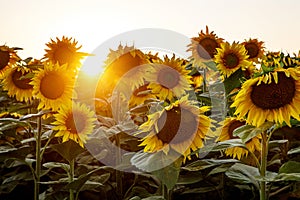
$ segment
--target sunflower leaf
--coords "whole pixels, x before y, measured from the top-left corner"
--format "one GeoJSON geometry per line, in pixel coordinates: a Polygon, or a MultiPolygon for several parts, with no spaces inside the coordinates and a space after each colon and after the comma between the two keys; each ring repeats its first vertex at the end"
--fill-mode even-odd
{"type": "Polygon", "coordinates": [[[298,148],[294,148],[290,150],[289,150],[287,154],[289,155],[294,154],[296,154],[300,153],[300,147],[296,147],[298,148]]]}
{"type": "Polygon", "coordinates": [[[51,148],[58,152],[60,155],[68,161],[70,162],[74,159],[80,154],[85,151],[81,146],[72,140],[68,140],[68,141],[58,144],[52,145],[51,148]]]}
{"type": "Polygon", "coordinates": [[[300,175],[300,162],[293,161],[289,161],[285,163],[280,167],[279,172],[279,174],[284,173],[299,173],[300,175]]]}
{"type": "Polygon", "coordinates": [[[158,170],[170,165],[178,159],[178,158],[182,155],[178,153],[171,150],[170,150],[168,154],[166,155],[163,151],[159,151],[155,153],[149,153],[141,151],[132,156],[131,160],[130,158],[131,163],[139,169],[148,172],[150,172],[158,170]]]}
{"type": "Polygon", "coordinates": [[[175,185],[177,182],[179,176],[181,164],[182,164],[182,158],[180,158],[176,160],[176,161],[169,165],[156,171],[150,172],[159,179],[168,189],[172,189],[175,185]]]}
{"type": "Polygon", "coordinates": [[[238,88],[241,86],[241,78],[245,77],[244,76],[243,71],[240,69],[239,69],[228,77],[226,78],[225,79],[223,83],[224,83],[225,90],[227,95],[230,94],[230,93],[233,89],[238,88]]]}
{"type": "MultiPolygon", "coordinates": [[[[207,145],[206,145],[199,150],[198,152],[200,155],[209,153],[210,152],[216,152],[225,150],[232,147],[239,147],[246,148],[244,143],[240,140],[242,139],[232,139],[228,140],[220,142],[207,145]]],[[[196,153],[191,153],[194,154],[196,153]]]]}
{"type": "Polygon", "coordinates": [[[260,175],[258,169],[254,167],[239,163],[236,163],[225,172],[226,176],[235,181],[239,183],[246,184],[253,184],[258,190],[259,188],[259,184],[255,177],[259,177],[260,175]]]}
{"type": "Polygon", "coordinates": [[[257,135],[253,130],[255,129],[255,127],[247,124],[242,126],[241,126],[235,129],[234,130],[232,135],[235,136],[239,136],[237,137],[241,138],[242,142],[245,143],[257,135]]]}

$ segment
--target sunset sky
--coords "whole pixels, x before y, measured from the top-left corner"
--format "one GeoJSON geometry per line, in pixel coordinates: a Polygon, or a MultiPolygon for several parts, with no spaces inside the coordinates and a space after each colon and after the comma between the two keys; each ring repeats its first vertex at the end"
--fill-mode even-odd
{"type": "Polygon", "coordinates": [[[230,42],[234,41],[243,41],[250,38],[257,38],[265,42],[266,48],[273,51],[281,50],[285,52],[297,53],[300,48],[300,29],[299,25],[300,13],[300,1],[296,0],[281,1],[277,0],[255,0],[249,1],[233,0],[219,1],[187,0],[183,1],[167,0],[111,0],[107,1],[95,0],[78,1],[74,0],[25,0],[15,0],[1,1],[1,21],[0,44],[5,44],[11,47],[16,46],[25,49],[18,54],[23,58],[31,56],[35,58],[40,58],[44,55],[45,44],[52,38],[64,36],[75,37],[82,46],[82,51],[90,52],[105,41],[118,34],[135,29],[146,28],[159,28],[168,29],[190,37],[196,36],[199,31],[204,29],[206,25],[219,36],[230,42]]]}

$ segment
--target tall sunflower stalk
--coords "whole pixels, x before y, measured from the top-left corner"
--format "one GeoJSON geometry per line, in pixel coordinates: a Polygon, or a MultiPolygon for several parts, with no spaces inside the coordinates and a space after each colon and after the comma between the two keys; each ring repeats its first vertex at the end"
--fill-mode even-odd
{"type": "Polygon", "coordinates": [[[36,142],[36,165],[35,169],[34,184],[34,200],[38,200],[39,198],[39,190],[41,167],[41,144],[42,126],[42,122],[41,117],[40,115],[37,119],[37,131],[35,136],[36,142]]]}

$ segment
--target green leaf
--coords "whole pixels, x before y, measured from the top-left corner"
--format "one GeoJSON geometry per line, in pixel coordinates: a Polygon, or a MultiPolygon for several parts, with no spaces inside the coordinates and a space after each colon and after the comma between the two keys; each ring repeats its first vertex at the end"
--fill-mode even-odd
{"type": "Polygon", "coordinates": [[[182,158],[180,158],[171,164],[165,167],[155,171],[150,172],[159,179],[169,190],[173,188],[177,182],[179,175],[180,169],[182,162],[182,158]]]}
{"type": "Polygon", "coordinates": [[[187,171],[189,172],[185,174],[180,174],[178,180],[176,184],[178,185],[182,185],[193,184],[203,180],[203,174],[202,176],[201,172],[195,171],[196,172],[191,171],[187,171]]]}
{"type": "Polygon", "coordinates": [[[0,118],[0,123],[2,123],[6,124],[6,126],[2,125],[1,124],[0,131],[4,131],[9,129],[19,127],[17,126],[26,127],[31,127],[30,123],[22,121],[18,120],[20,119],[8,118],[0,118]]]}
{"type": "Polygon", "coordinates": [[[131,160],[132,165],[136,166],[139,169],[143,171],[150,172],[161,169],[172,164],[174,162],[178,160],[181,156],[182,155],[178,153],[173,150],[170,149],[167,156],[163,151],[159,151],[155,153],[149,153],[141,151],[132,156],[131,160]]]}
{"type": "Polygon", "coordinates": [[[289,150],[287,154],[289,155],[294,154],[296,154],[300,153],[300,147],[296,147],[298,148],[294,148],[290,150],[289,150]]]}
{"type": "Polygon", "coordinates": [[[281,173],[300,173],[300,162],[293,161],[289,161],[285,163],[280,167],[279,171],[279,175],[281,173]]]}
{"type": "Polygon", "coordinates": [[[240,140],[242,139],[231,139],[229,140],[228,140],[220,142],[207,145],[206,145],[200,149],[198,153],[201,154],[203,154],[211,152],[216,152],[220,151],[225,150],[232,147],[237,147],[246,148],[245,144],[240,140]]]}
{"type": "Polygon", "coordinates": [[[224,83],[226,94],[228,95],[233,89],[238,88],[241,86],[241,80],[244,76],[243,70],[239,69],[228,77],[226,78],[225,79],[223,83],[224,83]]]}
{"type": "MultiPolygon", "coordinates": [[[[85,174],[83,174],[79,177],[67,185],[66,184],[65,189],[71,189],[79,191],[88,180],[92,174],[100,170],[103,170],[103,167],[99,167],[99,168],[93,170],[85,174]]],[[[102,185],[109,180],[110,176],[110,173],[106,173],[99,176],[97,176],[97,183],[100,185],[102,185]]],[[[90,184],[94,184],[92,183],[90,182],[90,184]]]]}
{"type": "Polygon", "coordinates": [[[274,128],[274,123],[270,122],[264,122],[260,127],[256,127],[249,125],[244,125],[235,129],[233,132],[233,135],[238,137],[241,138],[242,142],[245,143],[252,139],[254,137],[266,131],[272,129],[270,128],[274,128]]]}
{"type": "Polygon", "coordinates": [[[162,196],[152,196],[150,197],[144,198],[141,200],[164,200],[166,199],[162,196]]]}
{"type": "Polygon", "coordinates": [[[235,163],[239,162],[238,160],[234,159],[204,159],[202,160],[198,160],[191,163],[183,167],[182,168],[182,169],[190,171],[198,171],[206,169],[211,167],[218,166],[224,164],[231,163],[235,163]]]}
{"type": "Polygon", "coordinates": [[[244,141],[250,137],[251,140],[252,136],[249,136],[251,133],[255,128],[254,126],[250,125],[246,125],[248,124],[244,125],[243,125],[235,129],[234,128],[233,135],[234,136],[239,136],[237,137],[241,138],[242,142],[246,143],[244,141]]]}
{"type": "Polygon", "coordinates": [[[259,188],[259,184],[255,177],[259,177],[260,175],[258,169],[254,167],[239,163],[236,163],[225,172],[226,176],[235,181],[242,184],[253,184],[258,190],[259,188]]]}
{"type": "Polygon", "coordinates": [[[227,164],[223,164],[214,168],[209,172],[207,176],[213,175],[214,174],[223,173],[227,171],[234,163],[225,163],[227,164]]]}
{"type": "Polygon", "coordinates": [[[22,146],[19,148],[5,149],[1,149],[0,154],[0,161],[2,162],[7,159],[16,158],[17,158],[21,160],[25,160],[25,158],[30,152],[31,154],[32,149],[31,147],[26,145],[27,146],[22,146]]]}
{"type": "Polygon", "coordinates": [[[69,162],[70,162],[77,157],[77,156],[85,151],[81,146],[72,140],[69,140],[66,142],[54,145],[53,145],[50,147],[59,153],[59,154],[69,162]]]}
{"type": "Polygon", "coordinates": [[[69,164],[56,162],[46,162],[48,163],[44,163],[43,166],[49,169],[57,168],[61,168],[65,171],[68,172],[70,168],[69,164]]]}
{"type": "Polygon", "coordinates": [[[281,173],[277,175],[273,180],[274,181],[298,181],[296,182],[300,181],[300,173],[281,173]]]}
{"type": "Polygon", "coordinates": [[[26,120],[31,118],[35,118],[43,116],[45,114],[47,114],[52,112],[54,111],[47,110],[43,110],[35,114],[28,114],[21,117],[20,120],[26,120]]]}
{"type": "Polygon", "coordinates": [[[11,176],[3,180],[2,184],[4,184],[14,181],[20,181],[20,180],[24,181],[28,181],[33,179],[31,171],[27,170],[29,171],[24,171],[11,176]]]}

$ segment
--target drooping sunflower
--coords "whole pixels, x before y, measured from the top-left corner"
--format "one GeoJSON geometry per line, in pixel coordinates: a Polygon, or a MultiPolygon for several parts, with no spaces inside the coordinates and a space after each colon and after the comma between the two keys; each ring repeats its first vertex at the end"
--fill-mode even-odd
{"type": "Polygon", "coordinates": [[[300,73],[299,68],[291,68],[285,69],[281,68],[273,72],[254,78],[248,80],[244,82],[231,107],[236,107],[236,110],[234,114],[241,118],[245,116],[247,123],[258,127],[263,124],[266,120],[269,121],[281,124],[284,122],[291,127],[290,118],[293,117],[298,120],[300,120],[300,81],[300,73]]]}
{"type": "Polygon", "coordinates": [[[247,52],[244,46],[238,43],[234,42],[232,43],[234,44],[230,44],[227,42],[223,43],[222,43],[220,48],[217,48],[217,53],[215,56],[215,61],[217,64],[217,68],[219,69],[220,73],[226,77],[228,77],[233,73],[239,69],[245,70],[248,67],[252,65],[252,63],[248,60],[249,56],[248,57],[247,52]]]}
{"type": "Polygon", "coordinates": [[[198,33],[198,37],[193,37],[190,44],[187,46],[189,47],[187,51],[192,51],[192,56],[189,58],[192,59],[192,64],[193,66],[197,66],[201,68],[206,68],[204,62],[211,61],[214,57],[216,55],[217,51],[216,49],[220,47],[220,45],[223,41],[223,39],[218,37],[214,32],[215,31],[209,32],[207,25],[205,34],[202,29],[200,33],[198,33]]]}
{"type": "Polygon", "coordinates": [[[211,126],[211,119],[203,114],[209,110],[209,107],[205,106],[200,108],[195,105],[194,102],[190,101],[187,96],[185,96],[161,110],[149,115],[148,116],[148,120],[139,127],[142,132],[149,132],[142,140],[141,146],[145,146],[144,149],[145,152],[153,152],[162,151],[167,154],[171,148],[179,153],[184,156],[184,161],[186,158],[190,158],[190,153],[202,147],[206,137],[211,136],[210,128],[211,126]]]}
{"type": "MultiPolygon", "coordinates": [[[[120,80],[125,74],[131,71],[131,75],[136,74],[130,70],[132,70],[139,66],[141,66],[149,62],[146,58],[145,54],[141,51],[133,46],[125,46],[119,45],[117,51],[111,50],[105,63],[105,69],[98,82],[96,92],[96,96],[107,97],[111,96],[113,91],[120,80]]],[[[138,78],[137,82],[143,81],[142,76],[139,77],[135,76],[135,78],[138,78]]],[[[131,76],[127,74],[127,78],[131,76]]]]}
{"type": "MultiPolygon", "coordinates": [[[[225,141],[231,139],[237,139],[240,137],[234,136],[233,135],[233,131],[237,128],[246,124],[246,121],[240,119],[240,120],[234,117],[228,117],[222,122],[220,123],[224,125],[219,128],[218,132],[220,132],[220,136],[216,140],[220,142],[225,141]]],[[[225,154],[234,158],[238,158],[239,160],[245,156],[247,156],[249,152],[248,151],[248,149],[250,151],[254,153],[256,151],[260,151],[261,147],[260,139],[261,139],[260,135],[257,135],[251,139],[245,144],[247,148],[247,150],[241,147],[232,147],[225,150],[225,154]]]]}
{"type": "Polygon", "coordinates": [[[61,105],[70,103],[72,98],[74,85],[74,79],[72,75],[67,68],[67,65],[60,66],[58,63],[54,64],[50,63],[46,63],[43,69],[36,70],[35,74],[30,83],[33,87],[33,94],[37,98],[41,100],[39,104],[38,109],[51,109],[56,112],[61,106],[61,105]]]}
{"type": "Polygon", "coordinates": [[[163,61],[161,62],[151,64],[152,68],[150,72],[145,75],[145,80],[150,83],[148,87],[152,90],[152,92],[158,96],[162,100],[168,99],[170,100],[174,97],[180,98],[182,96],[186,93],[186,91],[191,89],[192,80],[190,74],[189,76],[190,70],[186,70],[186,64],[184,60],[179,58],[175,58],[175,54],[171,59],[165,56],[163,61]]]}
{"type": "Polygon", "coordinates": [[[33,96],[32,94],[33,90],[33,86],[30,84],[31,78],[26,78],[25,76],[30,74],[33,71],[29,68],[23,67],[13,67],[7,70],[5,73],[2,81],[4,90],[8,91],[9,92],[7,94],[11,97],[15,97],[17,101],[23,101],[28,102],[32,100],[33,96]]]}
{"type": "Polygon", "coordinates": [[[70,139],[76,142],[81,146],[84,147],[83,144],[86,143],[87,138],[88,140],[88,135],[92,133],[94,127],[96,122],[95,113],[88,108],[85,104],[75,103],[71,104],[63,105],[62,109],[59,110],[57,114],[54,114],[55,120],[52,125],[57,125],[52,129],[58,131],[55,136],[58,137],[63,137],[63,141],[62,142],[68,141],[70,139]]]}
{"type": "Polygon", "coordinates": [[[263,57],[264,53],[264,42],[262,41],[258,41],[258,39],[251,39],[251,38],[240,44],[244,45],[245,48],[249,57],[248,59],[251,61],[256,62],[263,57]]]}
{"type": "Polygon", "coordinates": [[[52,38],[50,42],[45,45],[50,49],[45,49],[46,53],[43,57],[47,59],[46,60],[51,62],[55,64],[57,63],[60,65],[65,65],[65,64],[69,67],[67,68],[73,70],[77,71],[80,66],[80,62],[84,57],[89,55],[88,53],[80,52],[79,53],[79,49],[83,46],[77,46],[78,42],[74,39],[71,36],[70,38],[63,36],[62,39],[56,38],[57,41],[54,41],[52,38]]]}
{"type": "Polygon", "coordinates": [[[19,48],[11,48],[5,45],[1,45],[3,46],[0,46],[0,79],[4,74],[4,72],[13,66],[16,62],[21,60],[19,56],[17,54],[16,50],[21,49],[19,48]]]}

